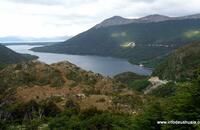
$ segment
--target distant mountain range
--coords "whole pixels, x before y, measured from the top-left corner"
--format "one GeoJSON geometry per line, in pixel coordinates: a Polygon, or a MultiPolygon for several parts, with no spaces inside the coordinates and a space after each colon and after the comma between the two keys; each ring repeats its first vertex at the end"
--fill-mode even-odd
{"type": "Polygon", "coordinates": [[[160,15],[151,15],[137,19],[126,19],[119,16],[115,16],[111,18],[105,20],[99,24],[90,29],[71,38],[61,43],[33,49],[35,51],[43,52],[64,53],[71,54],[92,55],[109,56],[123,58],[127,59],[131,62],[135,64],[139,64],[141,63],[153,67],[159,61],[164,57],[170,53],[175,49],[188,43],[200,40],[200,13],[195,15],[186,16],[180,17],[171,17],[160,15]]]}
{"type": "Polygon", "coordinates": [[[48,38],[41,38],[25,37],[9,36],[5,37],[0,37],[0,41],[2,44],[13,43],[25,43],[40,42],[57,42],[66,41],[64,40],[71,38],[67,36],[58,37],[48,38]]]}

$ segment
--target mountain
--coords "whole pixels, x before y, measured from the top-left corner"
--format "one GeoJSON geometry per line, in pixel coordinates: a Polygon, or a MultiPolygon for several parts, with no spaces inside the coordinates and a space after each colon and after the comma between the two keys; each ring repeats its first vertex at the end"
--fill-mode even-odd
{"type": "Polygon", "coordinates": [[[194,42],[196,43],[192,43],[185,46],[177,49],[155,68],[153,75],[159,76],[162,79],[164,79],[180,81],[192,80],[194,77],[195,73],[200,66],[200,42],[194,42]]]}
{"type": "Polygon", "coordinates": [[[9,36],[5,36],[7,37],[0,37],[0,41],[3,45],[4,42],[24,42],[24,39],[23,39],[19,37],[9,36]]]}
{"type": "Polygon", "coordinates": [[[6,47],[2,45],[0,45],[0,66],[2,67],[8,64],[12,64],[20,62],[29,60],[34,59],[35,59],[38,57],[26,54],[21,54],[17,53],[6,47]]]}
{"type": "Polygon", "coordinates": [[[132,63],[137,64],[141,63],[150,66],[154,66],[156,62],[160,61],[164,57],[170,53],[175,49],[181,46],[191,42],[200,40],[200,26],[200,22],[199,15],[196,15],[184,17],[170,17],[158,15],[153,15],[135,20],[128,20],[118,16],[109,19],[92,28],[85,32],[79,34],[66,41],[59,44],[36,48],[32,49],[34,51],[43,52],[64,53],[71,54],[92,55],[109,56],[123,58],[128,59],[132,63]],[[132,22],[136,20],[138,22],[132,22]]]}
{"type": "Polygon", "coordinates": [[[151,15],[140,18],[135,20],[135,22],[140,23],[147,23],[154,22],[158,22],[170,20],[173,18],[167,16],[156,14],[152,15],[151,15]]]}
{"type": "MultiPolygon", "coordinates": [[[[49,65],[35,60],[9,65],[0,71],[0,129],[5,130],[25,129],[30,130],[83,130],[147,130],[197,130],[200,128],[196,121],[200,121],[200,106],[199,102],[200,98],[200,58],[199,25],[200,21],[198,16],[189,16],[195,19],[184,18],[173,20],[161,20],[166,18],[163,17],[158,21],[153,22],[154,17],[150,16],[145,19],[152,22],[139,23],[132,23],[120,25],[113,25],[105,27],[94,28],[58,45],[49,46],[45,48],[53,52],[66,53],[70,52],[74,54],[87,54],[87,53],[103,55],[110,55],[120,57],[125,57],[131,60],[138,61],[146,61],[156,55],[158,59],[163,56],[167,57],[154,70],[153,76],[158,76],[162,79],[169,79],[165,84],[159,85],[154,88],[148,93],[143,93],[143,90],[156,84],[162,81],[155,77],[151,77],[151,82],[147,76],[141,76],[130,72],[126,72],[115,76],[114,79],[97,74],[90,71],[86,71],[68,62],[61,62],[49,65]],[[125,44],[119,44],[128,40],[131,40],[125,44]],[[182,124],[180,125],[172,125],[174,124],[182,124]]],[[[10,50],[3,46],[0,46],[0,56],[5,56],[1,59],[12,58],[12,54],[23,56],[10,50]]]]}
{"type": "Polygon", "coordinates": [[[193,14],[195,15],[190,15],[181,17],[177,17],[174,19],[199,19],[200,18],[200,14],[193,14]]]}
{"type": "Polygon", "coordinates": [[[99,24],[98,24],[94,27],[98,28],[107,27],[107,26],[120,25],[132,23],[132,22],[136,20],[127,19],[120,16],[114,16],[110,18],[105,20],[99,24]]]}
{"type": "Polygon", "coordinates": [[[156,14],[152,14],[154,15],[150,15],[136,19],[130,19],[124,18],[120,16],[114,16],[110,18],[105,20],[99,24],[98,24],[94,27],[99,28],[106,27],[110,26],[121,25],[133,23],[146,23],[159,22],[171,20],[179,20],[194,19],[198,19],[200,18],[200,14],[191,15],[178,17],[172,17],[156,14]]]}

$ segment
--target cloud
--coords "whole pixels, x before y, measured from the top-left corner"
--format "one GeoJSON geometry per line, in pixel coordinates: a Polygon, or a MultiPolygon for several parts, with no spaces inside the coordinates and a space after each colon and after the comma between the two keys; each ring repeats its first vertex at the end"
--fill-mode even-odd
{"type": "Polygon", "coordinates": [[[48,37],[73,36],[92,27],[107,18],[111,17],[115,15],[119,15],[125,17],[132,18],[141,17],[152,14],[160,14],[172,16],[180,16],[198,13],[200,12],[200,1],[198,0],[140,0],[0,0],[0,37],[8,36],[31,37],[41,38],[42,37],[48,37]]]}
{"type": "Polygon", "coordinates": [[[47,5],[51,5],[62,4],[62,1],[60,0],[8,0],[6,1],[18,3],[29,4],[38,4],[47,5]]]}

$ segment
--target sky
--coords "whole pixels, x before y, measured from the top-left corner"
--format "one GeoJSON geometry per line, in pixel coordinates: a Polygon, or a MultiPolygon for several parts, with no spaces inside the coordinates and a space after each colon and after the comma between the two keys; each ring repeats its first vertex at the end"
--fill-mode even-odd
{"type": "Polygon", "coordinates": [[[25,38],[30,40],[31,39],[63,39],[74,36],[80,33],[89,29],[104,20],[110,17],[115,16],[120,16],[128,18],[135,18],[142,17],[148,15],[155,14],[159,14],[171,16],[180,16],[193,14],[200,13],[200,0],[0,0],[0,38],[16,38],[21,39],[25,38]]]}

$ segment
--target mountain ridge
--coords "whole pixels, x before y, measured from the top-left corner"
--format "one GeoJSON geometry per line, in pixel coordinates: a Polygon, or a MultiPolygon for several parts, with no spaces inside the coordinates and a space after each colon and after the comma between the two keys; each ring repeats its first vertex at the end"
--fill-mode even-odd
{"type": "Polygon", "coordinates": [[[121,25],[133,23],[146,23],[157,22],[161,22],[171,20],[176,20],[193,19],[198,19],[200,18],[200,14],[187,15],[185,16],[173,17],[157,14],[151,14],[153,15],[148,15],[143,17],[132,19],[126,18],[119,16],[114,16],[110,18],[104,20],[100,23],[95,26],[95,28],[98,28],[112,26],[121,25]]]}

